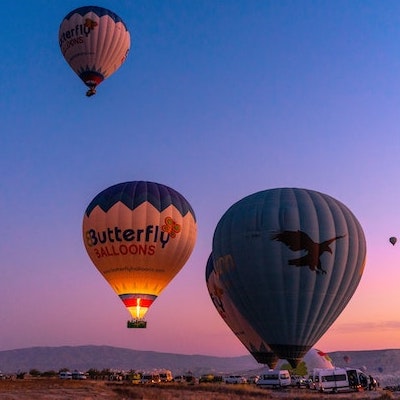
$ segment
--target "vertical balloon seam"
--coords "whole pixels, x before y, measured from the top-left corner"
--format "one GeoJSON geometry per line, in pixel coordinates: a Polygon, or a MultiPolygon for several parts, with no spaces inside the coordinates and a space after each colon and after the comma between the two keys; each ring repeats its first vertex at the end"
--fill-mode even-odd
{"type": "MultiPolygon", "coordinates": [[[[282,328],[282,334],[286,334],[291,331],[289,326],[290,324],[290,319],[289,314],[292,318],[293,314],[288,310],[288,302],[290,302],[289,296],[290,292],[287,293],[287,290],[285,282],[286,278],[285,267],[282,267],[279,276],[280,281],[276,283],[276,287],[281,288],[281,290],[285,296],[277,296],[276,298],[281,300],[278,305],[280,310],[279,314],[281,317],[284,325],[282,328]]],[[[282,188],[263,192],[264,197],[268,197],[270,195],[277,200],[275,206],[280,213],[282,202],[284,205],[290,195],[291,199],[295,204],[294,209],[295,210],[298,218],[299,218],[297,211],[297,200],[292,189],[288,188],[282,188]],[[274,196],[275,193],[279,196],[274,196]]],[[[284,247],[279,243],[277,244],[280,246],[281,260],[287,261],[285,251],[283,251],[284,247]]],[[[282,261],[281,266],[286,265],[282,261]]],[[[278,228],[280,231],[281,227],[279,224],[278,228]]],[[[294,323],[298,323],[295,320],[294,323]]],[[[284,229],[287,230],[286,226],[284,229]]],[[[286,266],[289,268],[291,266],[286,266]]]]}
{"type": "MultiPolygon", "coordinates": [[[[286,341],[292,345],[296,345],[299,339],[296,334],[299,323],[299,309],[301,313],[301,304],[293,293],[301,293],[295,289],[300,287],[302,270],[303,269],[289,264],[288,252],[287,247],[280,243],[280,250],[283,256],[281,264],[282,266],[282,281],[280,284],[284,289],[285,296],[278,296],[282,301],[284,308],[283,313],[285,324],[283,330],[286,336],[286,341]]],[[[290,226],[287,225],[279,226],[280,231],[289,231],[293,230],[293,226],[297,225],[301,227],[303,223],[300,210],[302,203],[301,192],[296,188],[284,188],[280,190],[281,194],[277,206],[279,210],[282,206],[290,207],[290,221],[289,219],[290,226]]]]}
{"type": "Polygon", "coordinates": [[[108,66],[109,73],[111,74],[117,70],[125,62],[125,58],[127,55],[127,51],[129,51],[130,45],[130,37],[128,32],[124,32],[117,24],[114,29],[114,38],[116,35],[118,39],[115,44],[114,48],[111,53],[110,62],[108,66]],[[127,50],[123,49],[127,48],[127,50]]]}
{"type": "Polygon", "coordinates": [[[345,294],[340,298],[338,298],[331,310],[329,323],[332,325],[343,312],[356,290],[360,280],[360,277],[355,279],[355,275],[357,274],[359,267],[358,268],[360,251],[358,238],[363,238],[363,233],[356,218],[348,208],[338,201],[337,207],[339,207],[342,215],[346,224],[347,238],[343,238],[342,246],[346,245],[346,258],[343,263],[338,262],[339,265],[344,265],[342,277],[338,290],[345,294]],[[343,279],[345,273],[349,279],[343,279]],[[354,250],[350,253],[350,246],[354,250]]]}
{"type": "Polygon", "coordinates": [[[359,246],[364,242],[364,235],[360,225],[356,218],[348,208],[346,208],[346,212],[347,212],[349,216],[347,219],[348,223],[349,241],[352,243],[351,248],[355,247],[352,252],[348,251],[349,257],[348,255],[347,266],[351,265],[352,267],[351,271],[347,271],[352,273],[352,277],[348,280],[348,284],[345,289],[347,290],[348,295],[344,297],[342,301],[343,305],[340,313],[344,310],[347,305],[352,297],[358,286],[361,278],[360,272],[360,260],[362,263],[363,253],[365,253],[363,246],[359,246]],[[358,238],[356,240],[353,239],[353,236],[358,238]]]}
{"type": "MultiPolygon", "coordinates": [[[[315,329],[315,325],[318,325],[322,307],[319,303],[315,304],[315,299],[313,299],[308,304],[305,321],[303,337],[308,343],[311,343],[310,335],[315,329]],[[313,330],[309,328],[313,326],[313,330]],[[305,333],[308,329],[308,334],[305,333]]],[[[304,275],[307,282],[308,294],[309,298],[315,297],[316,291],[320,289],[321,284],[325,283],[323,275],[314,271],[308,271],[304,275]]],[[[316,197],[320,195],[319,192],[301,189],[300,193],[304,196],[306,196],[310,199],[316,220],[314,224],[318,227],[318,231],[314,232],[312,240],[320,241],[321,232],[320,225],[320,219],[321,217],[315,202],[316,197]]]]}
{"type": "Polygon", "coordinates": [[[90,36],[92,40],[88,40],[84,41],[86,48],[86,53],[90,55],[86,66],[84,71],[93,71],[100,74],[105,78],[103,72],[99,70],[98,66],[96,66],[96,54],[98,54],[98,47],[101,41],[99,37],[102,33],[102,29],[99,29],[99,24],[101,27],[101,20],[92,9],[84,17],[100,22],[96,22],[97,25],[94,32],[94,28],[90,36]]]}
{"type": "MultiPolygon", "coordinates": [[[[327,330],[334,320],[335,319],[329,318],[330,311],[337,301],[337,300],[332,294],[335,290],[334,286],[339,289],[337,286],[340,280],[336,279],[337,271],[335,267],[335,260],[330,257],[336,258],[336,252],[329,256],[329,269],[327,269],[326,274],[319,274],[317,277],[317,282],[319,286],[324,285],[319,296],[322,300],[318,301],[321,311],[318,316],[318,323],[314,324],[315,329],[310,332],[310,342],[317,342],[327,330]]],[[[337,207],[337,202],[327,195],[323,195],[316,191],[314,195],[315,199],[316,207],[319,213],[318,221],[325,226],[329,226],[332,228],[321,232],[318,236],[318,242],[322,242],[336,236],[336,223],[335,219],[338,212],[342,212],[337,207]],[[336,212],[332,212],[334,208],[336,212]]]]}
{"type": "Polygon", "coordinates": [[[363,233],[358,221],[348,208],[346,210],[350,217],[348,219],[349,243],[350,241],[352,243],[351,247],[354,251],[348,253],[347,266],[352,266],[351,270],[346,272],[352,273],[352,277],[348,281],[347,290],[351,291],[346,298],[342,299],[345,303],[343,306],[343,310],[347,305],[358,286],[362,275],[359,274],[360,262],[360,255],[362,258],[362,246],[360,246],[364,239],[363,233]],[[357,240],[354,240],[353,237],[357,237],[357,240]]]}
{"type": "Polygon", "coordinates": [[[101,65],[101,72],[106,79],[111,73],[109,66],[111,54],[109,54],[111,46],[116,40],[115,33],[115,28],[116,24],[108,15],[103,16],[98,16],[99,20],[99,25],[96,50],[95,53],[97,55],[96,60],[96,66],[92,67],[97,70],[101,65]],[[109,61],[105,63],[105,59],[109,61]],[[111,22],[114,22],[112,25],[111,22]]]}
{"type": "MultiPolygon", "coordinates": [[[[321,315],[319,319],[319,322],[315,327],[313,334],[314,343],[320,339],[324,333],[326,333],[334,319],[330,318],[332,309],[337,303],[337,297],[332,295],[335,292],[340,289],[338,285],[340,281],[337,277],[338,272],[336,266],[335,259],[336,251],[332,254],[325,254],[321,256],[325,261],[326,274],[318,276],[319,285],[324,287],[321,290],[319,303],[321,307],[321,315]]],[[[319,221],[323,226],[329,227],[329,229],[325,229],[319,237],[319,243],[330,239],[336,236],[336,220],[337,214],[341,212],[337,207],[337,202],[327,195],[318,194],[316,194],[319,203],[317,206],[320,214],[319,221]]],[[[336,241],[329,246],[330,248],[336,245],[336,241]]]]}
{"type": "MultiPolygon", "coordinates": [[[[348,296],[340,297],[333,295],[333,293],[345,293],[348,288],[345,278],[345,269],[347,269],[348,263],[348,242],[349,238],[348,221],[349,217],[345,212],[342,203],[329,197],[325,197],[329,204],[329,208],[334,226],[334,235],[340,235],[345,234],[346,236],[340,239],[340,243],[335,242],[330,246],[334,246],[334,250],[330,283],[329,287],[327,289],[326,300],[323,305],[327,308],[327,315],[325,327],[321,326],[321,332],[318,332],[319,338],[323,336],[323,335],[336,320],[343,310],[347,301],[348,296]],[[342,247],[344,254],[342,254],[343,259],[343,263],[338,262],[338,258],[337,245],[342,247]],[[343,269],[339,269],[340,265],[344,265],[343,269]],[[342,220],[342,224],[340,224],[340,220],[342,220]]],[[[353,293],[349,294],[351,298],[353,293]]]]}
{"type": "MultiPolygon", "coordinates": [[[[303,293],[303,299],[309,298],[312,300],[307,302],[299,301],[298,304],[299,309],[297,315],[302,316],[303,323],[298,334],[296,344],[305,343],[309,343],[310,327],[314,325],[318,319],[319,311],[315,312],[317,308],[311,293],[315,293],[315,287],[318,280],[318,274],[306,267],[303,267],[299,269],[299,276],[301,285],[296,293],[303,293]],[[304,293],[303,287],[307,285],[307,291],[304,293]]],[[[295,193],[299,218],[299,224],[300,230],[303,230],[303,226],[316,226],[319,231],[311,232],[305,232],[310,236],[312,240],[318,240],[320,236],[319,218],[314,199],[316,192],[302,189],[294,189],[294,193],[295,193]],[[307,220],[306,220],[300,216],[307,215],[307,220]]]]}

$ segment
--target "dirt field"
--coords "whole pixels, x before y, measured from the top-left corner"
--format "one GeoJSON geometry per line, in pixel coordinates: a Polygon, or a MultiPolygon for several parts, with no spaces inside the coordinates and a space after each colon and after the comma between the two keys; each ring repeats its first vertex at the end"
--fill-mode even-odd
{"type": "Polygon", "coordinates": [[[258,400],[262,399],[293,400],[318,400],[322,399],[337,400],[351,399],[356,400],[374,399],[379,400],[400,399],[400,392],[396,393],[387,392],[381,389],[377,391],[341,394],[322,394],[305,389],[275,390],[259,389],[250,385],[197,385],[189,386],[185,385],[169,384],[151,386],[133,385],[122,383],[113,383],[101,381],[64,381],[56,378],[50,379],[7,380],[0,381],[0,400],[113,400],[128,400],[132,399],[141,400],[258,400]]]}

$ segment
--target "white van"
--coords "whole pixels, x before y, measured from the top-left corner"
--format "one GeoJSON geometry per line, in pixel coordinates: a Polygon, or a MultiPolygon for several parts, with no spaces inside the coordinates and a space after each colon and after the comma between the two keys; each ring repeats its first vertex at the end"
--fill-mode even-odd
{"type": "Polygon", "coordinates": [[[262,373],[256,383],[257,386],[262,387],[267,387],[278,388],[287,387],[291,385],[291,379],[290,374],[288,370],[269,370],[262,373]]]}
{"type": "Polygon", "coordinates": [[[348,368],[333,368],[329,369],[322,369],[318,371],[318,377],[315,383],[316,389],[321,392],[325,392],[329,391],[335,393],[342,391],[356,391],[362,389],[366,390],[368,387],[368,378],[361,370],[348,368]]]}
{"type": "Polygon", "coordinates": [[[86,380],[87,378],[87,377],[83,372],[75,370],[75,371],[72,372],[72,379],[77,380],[86,380]]]}
{"type": "Polygon", "coordinates": [[[59,378],[62,379],[72,379],[72,373],[69,371],[63,371],[59,373],[59,378]]]}

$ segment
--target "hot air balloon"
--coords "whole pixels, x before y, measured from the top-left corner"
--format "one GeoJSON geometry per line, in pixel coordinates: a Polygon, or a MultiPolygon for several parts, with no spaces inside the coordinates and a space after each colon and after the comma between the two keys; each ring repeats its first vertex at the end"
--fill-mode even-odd
{"type": "Polygon", "coordinates": [[[218,312],[228,326],[255,359],[259,363],[266,365],[270,368],[274,368],[278,361],[278,357],[273,353],[269,347],[258,334],[254,331],[250,325],[238,311],[227,296],[227,292],[222,286],[214,269],[212,255],[210,255],[206,265],[206,282],[208,291],[212,301],[218,312]]]}
{"type": "Polygon", "coordinates": [[[175,190],[162,184],[142,181],[132,181],[118,184],[110,187],[98,194],[89,204],[83,217],[83,241],[88,254],[93,263],[122,301],[130,313],[132,318],[127,327],[146,327],[145,314],[161,292],[186,263],[195,245],[197,231],[195,214],[187,200],[175,190]]]}
{"type": "Polygon", "coordinates": [[[110,10],[101,7],[93,6],[84,6],[76,9],[67,14],[60,25],[59,32],[59,45],[64,58],[73,70],[89,88],[86,95],[91,96],[96,93],[96,87],[105,79],[115,72],[124,62],[128,54],[130,47],[130,35],[126,26],[120,17],[110,10]]]}
{"type": "Polygon", "coordinates": [[[247,196],[230,207],[219,221],[214,233],[212,252],[216,274],[238,311],[279,358],[288,360],[293,368],[322,336],[341,313],[357,288],[364,269],[366,254],[366,242],[360,223],[345,205],[329,196],[312,190],[293,188],[277,188],[263,191],[247,196]]]}
{"type": "Polygon", "coordinates": [[[394,246],[396,244],[397,240],[397,238],[395,237],[390,237],[389,242],[390,240],[390,243],[394,246]]]}
{"type": "Polygon", "coordinates": [[[333,363],[332,365],[332,360],[328,354],[316,348],[313,348],[307,352],[302,361],[306,364],[307,369],[307,373],[311,373],[315,368],[326,369],[334,368],[333,363]]]}
{"type": "Polygon", "coordinates": [[[350,357],[348,355],[344,355],[346,356],[343,356],[343,359],[347,365],[350,361],[350,357]]]}

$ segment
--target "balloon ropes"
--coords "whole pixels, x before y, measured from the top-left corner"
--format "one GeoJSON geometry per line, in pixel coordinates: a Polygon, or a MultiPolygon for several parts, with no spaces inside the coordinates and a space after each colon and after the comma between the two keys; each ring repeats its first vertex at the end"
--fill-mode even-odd
{"type": "Polygon", "coordinates": [[[83,241],[88,254],[94,265],[126,306],[132,318],[127,327],[146,327],[145,314],[161,292],[182,268],[191,254],[195,244],[197,232],[196,218],[193,209],[185,198],[173,189],[161,184],[142,181],[134,181],[114,185],[99,193],[91,202],[87,208],[83,220],[83,241]]]}
{"type": "Polygon", "coordinates": [[[259,363],[266,365],[270,368],[275,368],[278,362],[278,358],[264,341],[254,330],[249,323],[238,311],[228,296],[228,291],[225,290],[214,269],[212,254],[207,260],[206,271],[206,282],[209,294],[212,301],[219,314],[228,326],[255,359],[259,363]]]}
{"type": "Polygon", "coordinates": [[[259,192],[246,197],[230,207],[219,221],[214,233],[212,252],[215,272],[221,285],[236,308],[254,330],[280,359],[287,359],[294,368],[338,317],[353,295],[360,281],[364,269],[366,256],[366,241],[361,225],[349,209],[342,203],[327,195],[312,190],[293,188],[278,188],[259,192]]]}
{"type": "Polygon", "coordinates": [[[73,70],[89,88],[86,95],[91,96],[96,93],[96,87],[105,79],[115,72],[124,62],[128,54],[130,47],[130,35],[126,26],[122,19],[110,10],[101,7],[93,6],[87,6],[75,9],[65,16],[60,25],[59,32],[59,45],[64,58],[73,70]]]}

